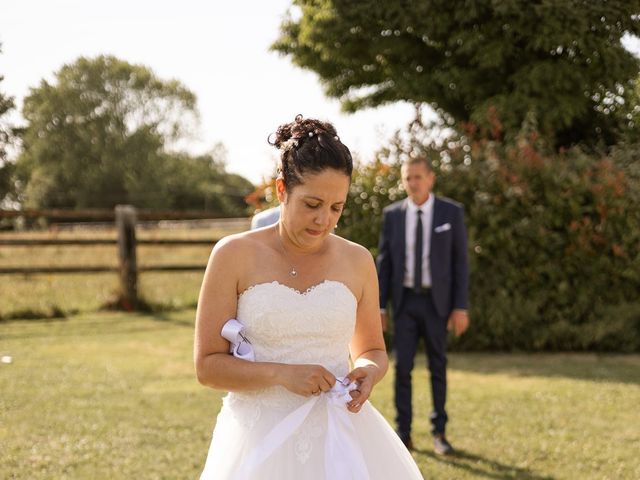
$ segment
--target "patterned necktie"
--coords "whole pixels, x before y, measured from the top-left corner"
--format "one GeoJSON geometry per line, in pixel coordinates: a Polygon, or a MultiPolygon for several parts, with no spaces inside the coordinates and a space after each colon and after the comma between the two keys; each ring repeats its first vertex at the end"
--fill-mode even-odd
{"type": "Polygon", "coordinates": [[[419,292],[422,287],[422,263],[423,241],[423,230],[421,217],[422,211],[418,209],[417,214],[417,221],[414,250],[414,289],[419,292]]]}

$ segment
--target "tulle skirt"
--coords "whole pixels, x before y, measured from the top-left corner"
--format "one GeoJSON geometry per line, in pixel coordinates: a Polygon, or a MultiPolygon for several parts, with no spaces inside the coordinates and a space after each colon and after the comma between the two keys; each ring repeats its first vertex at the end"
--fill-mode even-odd
{"type": "MultiPolygon", "coordinates": [[[[350,443],[356,452],[347,451],[343,448],[337,450],[331,446],[331,434],[335,440],[336,430],[331,428],[331,407],[326,399],[319,398],[299,426],[276,448],[247,474],[247,462],[255,464],[256,452],[272,449],[265,442],[289,414],[301,405],[265,405],[237,394],[228,394],[217,419],[201,480],[234,480],[246,478],[253,480],[375,480],[410,480],[423,478],[413,458],[383,416],[367,401],[358,414],[348,413],[350,443]]],[[[302,403],[307,400],[300,397],[302,403]]]]}

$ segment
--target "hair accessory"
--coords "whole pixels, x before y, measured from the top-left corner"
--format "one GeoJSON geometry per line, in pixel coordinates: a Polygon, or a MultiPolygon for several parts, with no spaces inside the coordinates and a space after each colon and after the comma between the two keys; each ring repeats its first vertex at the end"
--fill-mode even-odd
{"type": "Polygon", "coordinates": [[[309,137],[313,137],[314,133],[314,132],[311,131],[308,133],[309,137]]]}
{"type": "Polygon", "coordinates": [[[334,135],[334,139],[337,141],[341,140],[338,138],[340,137],[336,135],[335,137],[334,135]]]}

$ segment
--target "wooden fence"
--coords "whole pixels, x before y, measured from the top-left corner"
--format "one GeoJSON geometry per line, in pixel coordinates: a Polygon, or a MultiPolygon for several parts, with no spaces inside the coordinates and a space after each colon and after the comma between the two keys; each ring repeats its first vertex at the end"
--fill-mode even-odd
{"type": "MultiPolygon", "coordinates": [[[[203,271],[207,265],[181,264],[154,266],[138,266],[136,252],[138,245],[164,246],[169,245],[213,245],[219,240],[218,238],[202,240],[186,239],[150,239],[140,240],[136,238],[136,225],[141,215],[131,205],[118,205],[112,214],[101,210],[95,211],[72,212],[64,211],[33,211],[32,216],[43,216],[70,219],[86,218],[90,216],[97,219],[114,219],[117,231],[117,239],[0,239],[0,246],[44,246],[57,245],[74,246],[117,245],[119,262],[117,267],[111,266],[61,266],[51,267],[45,266],[0,268],[0,274],[8,275],[15,274],[53,274],[108,272],[117,272],[120,278],[121,290],[120,304],[128,308],[135,309],[138,305],[138,274],[142,272],[157,271],[203,271]]],[[[200,219],[207,218],[204,212],[146,212],[142,215],[145,220],[154,220],[194,218],[200,219]]],[[[0,212],[0,217],[18,216],[16,212],[0,212]]]]}

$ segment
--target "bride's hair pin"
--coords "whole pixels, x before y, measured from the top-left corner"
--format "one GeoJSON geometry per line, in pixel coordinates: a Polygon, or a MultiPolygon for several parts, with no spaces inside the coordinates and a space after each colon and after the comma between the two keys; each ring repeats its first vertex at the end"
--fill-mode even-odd
{"type": "Polygon", "coordinates": [[[316,173],[329,168],[342,172],[347,176],[351,177],[353,166],[353,161],[349,150],[340,140],[335,128],[331,123],[311,118],[305,118],[298,114],[292,122],[280,125],[277,130],[268,137],[268,143],[276,147],[280,153],[278,173],[284,181],[287,191],[304,182],[303,177],[308,172],[316,173]]]}

